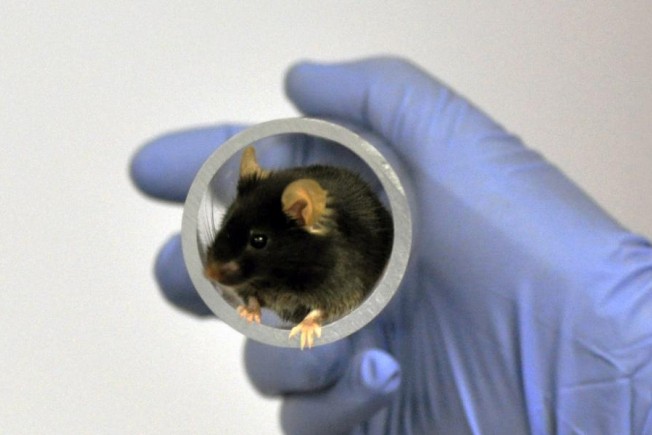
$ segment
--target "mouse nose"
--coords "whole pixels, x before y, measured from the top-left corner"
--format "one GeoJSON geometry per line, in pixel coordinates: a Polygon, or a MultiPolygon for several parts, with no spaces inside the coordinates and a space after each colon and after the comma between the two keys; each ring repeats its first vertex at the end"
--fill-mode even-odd
{"type": "Polygon", "coordinates": [[[212,262],[207,265],[204,271],[204,275],[209,279],[220,283],[227,284],[240,276],[240,269],[235,261],[230,261],[225,263],[219,262],[212,262]]]}

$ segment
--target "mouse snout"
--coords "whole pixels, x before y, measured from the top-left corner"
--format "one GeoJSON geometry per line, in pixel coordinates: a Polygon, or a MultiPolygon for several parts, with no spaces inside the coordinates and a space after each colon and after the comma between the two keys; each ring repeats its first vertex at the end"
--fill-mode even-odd
{"type": "Polygon", "coordinates": [[[225,263],[219,262],[212,262],[207,265],[204,271],[204,275],[209,279],[216,282],[227,285],[231,285],[237,283],[241,278],[241,269],[235,261],[230,261],[225,263]]]}

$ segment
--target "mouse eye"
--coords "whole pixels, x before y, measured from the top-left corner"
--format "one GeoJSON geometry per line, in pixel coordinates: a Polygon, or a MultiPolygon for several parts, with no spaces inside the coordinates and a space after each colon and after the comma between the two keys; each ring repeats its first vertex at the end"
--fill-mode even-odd
{"type": "Polygon", "coordinates": [[[263,234],[257,233],[253,233],[250,237],[249,243],[253,248],[257,249],[261,249],[265,247],[267,243],[267,236],[263,234]]]}

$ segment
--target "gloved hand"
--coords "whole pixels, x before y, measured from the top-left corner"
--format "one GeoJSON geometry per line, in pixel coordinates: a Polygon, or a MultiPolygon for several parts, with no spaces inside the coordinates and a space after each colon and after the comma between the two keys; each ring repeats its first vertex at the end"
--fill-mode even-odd
{"type": "MultiPolygon", "coordinates": [[[[283,395],[282,424],[288,433],[332,434],[341,432],[414,434],[511,433],[652,433],[652,250],[648,242],[620,227],[566,177],[464,99],[410,63],[393,59],[375,59],[336,65],[299,64],[289,71],[286,84],[288,96],[304,114],[343,120],[380,135],[406,167],[418,202],[414,211],[417,246],[412,267],[396,297],[377,319],[349,338],[307,351],[275,348],[249,341],[246,347],[246,367],[253,383],[264,394],[283,395]]],[[[132,177],[143,191],[159,198],[182,201],[197,169],[213,148],[240,128],[231,125],[167,135],[146,145],[132,160],[132,177]]],[[[203,315],[208,312],[195,293],[183,265],[178,236],[162,248],[155,271],[166,296],[180,306],[203,315]]]]}

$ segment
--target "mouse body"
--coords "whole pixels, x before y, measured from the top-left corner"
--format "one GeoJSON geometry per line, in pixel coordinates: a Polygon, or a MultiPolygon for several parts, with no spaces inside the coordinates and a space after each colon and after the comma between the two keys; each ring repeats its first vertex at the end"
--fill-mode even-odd
{"type": "Polygon", "coordinates": [[[242,156],[236,198],[227,209],[218,232],[207,250],[205,276],[215,282],[231,288],[244,302],[238,309],[240,315],[250,321],[260,322],[260,308],[270,308],[283,319],[297,325],[290,331],[290,338],[300,333],[301,347],[312,347],[315,336],[320,337],[322,324],[342,317],[360,305],[372,290],[384,269],[390,253],[393,235],[392,217],[366,183],[355,173],[338,167],[318,165],[270,171],[260,168],[256,160],[254,147],[247,147],[242,156]]]}

